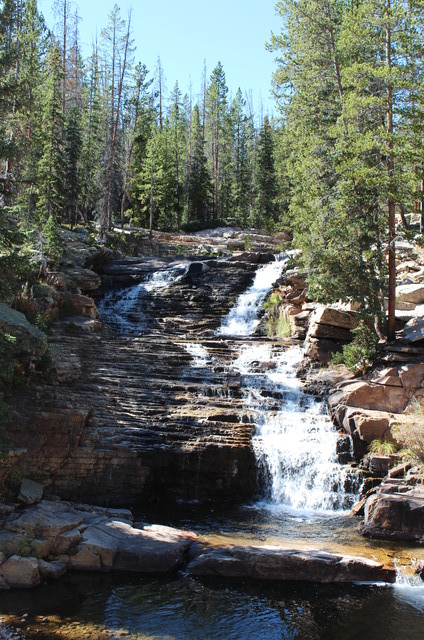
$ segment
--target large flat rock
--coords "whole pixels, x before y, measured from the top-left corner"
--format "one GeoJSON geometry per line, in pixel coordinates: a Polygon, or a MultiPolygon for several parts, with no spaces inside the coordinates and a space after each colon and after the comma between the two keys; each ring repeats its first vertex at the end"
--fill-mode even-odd
{"type": "Polygon", "coordinates": [[[214,576],[281,581],[299,581],[323,583],[341,582],[345,583],[362,582],[374,582],[378,581],[395,582],[395,571],[369,559],[339,555],[322,551],[306,551],[298,549],[287,549],[273,546],[253,547],[242,547],[236,546],[202,550],[199,555],[189,562],[187,570],[191,575],[202,576],[214,576]]]}
{"type": "Polygon", "coordinates": [[[8,531],[18,532],[29,531],[33,535],[48,538],[55,537],[65,532],[73,529],[82,523],[82,517],[70,508],[66,509],[60,503],[44,501],[37,505],[26,509],[21,515],[13,516],[6,522],[5,527],[8,531]]]}
{"type": "Polygon", "coordinates": [[[72,566],[80,570],[119,570],[148,573],[167,573],[178,570],[182,567],[185,555],[196,536],[192,533],[157,525],[147,526],[142,529],[133,528],[130,524],[116,520],[106,520],[93,526],[89,526],[84,532],[76,554],[70,558],[72,566]]]}

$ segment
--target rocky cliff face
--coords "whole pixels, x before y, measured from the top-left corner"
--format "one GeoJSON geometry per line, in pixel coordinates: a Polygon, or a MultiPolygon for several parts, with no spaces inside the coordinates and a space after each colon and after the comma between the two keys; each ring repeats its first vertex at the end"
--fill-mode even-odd
{"type": "MultiPolygon", "coordinates": [[[[185,265],[181,278],[174,285],[146,295],[133,313],[142,319],[143,331],[138,335],[117,335],[112,328],[102,327],[99,321],[89,316],[68,318],[55,324],[49,338],[51,360],[43,381],[21,388],[15,398],[15,421],[12,436],[20,455],[18,465],[23,474],[44,484],[50,494],[59,494],[62,498],[114,505],[183,500],[241,501],[253,496],[257,483],[254,457],[251,446],[252,426],[244,415],[239,396],[239,380],[228,370],[233,344],[214,337],[214,331],[237,297],[252,281],[258,263],[271,257],[252,254],[241,260],[208,260],[185,265]],[[205,370],[198,352],[215,362],[205,370]]],[[[155,261],[120,261],[108,265],[104,270],[113,295],[119,296],[115,287],[122,286],[123,277],[144,282],[158,266],[155,261]]]]}

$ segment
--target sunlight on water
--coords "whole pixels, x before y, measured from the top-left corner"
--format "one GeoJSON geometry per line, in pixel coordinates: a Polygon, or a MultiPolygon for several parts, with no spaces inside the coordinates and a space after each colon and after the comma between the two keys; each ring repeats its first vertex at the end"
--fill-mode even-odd
{"type": "Polygon", "coordinates": [[[311,396],[304,393],[296,376],[296,368],[303,356],[300,347],[293,347],[274,357],[270,345],[242,346],[235,364],[241,373],[244,396],[256,428],[253,444],[257,458],[269,483],[268,498],[273,506],[310,511],[329,511],[349,509],[356,499],[359,483],[350,467],[338,464],[336,455],[337,435],[323,405],[311,396]]]}
{"type": "Polygon", "coordinates": [[[257,270],[253,284],[239,299],[235,306],[223,321],[217,333],[224,336],[249,336],[254,332],[260,321],[258,316],[262,303],[274,284],[280,277],[289,257],[287,257],[282,260],[277,260],[266,265],[257,270]]]}
{"type": "Polygon", "coordinates": [[[175,284],[183,278],[187,271],[188,265],[177,265],[162,271],[158,271],[152,274],[148,280],[128,288],[108,292],[103,298],[98,305],[98,310],[105,324],[110,326],[119,333],[137,333],[145,329],[145,323],[143,315],[144,311],[143,306],[145,303],[147,295],[151,296],[175,284]]]}

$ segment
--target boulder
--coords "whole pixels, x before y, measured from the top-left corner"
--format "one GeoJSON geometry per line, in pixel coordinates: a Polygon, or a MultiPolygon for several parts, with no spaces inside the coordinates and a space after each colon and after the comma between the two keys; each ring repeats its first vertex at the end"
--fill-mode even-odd
{"type": "Polygon", "coordinates": [[[424,363],[418,363],[416,364],[406,364],[400,368],[399,376],[401,383],[404,388],[408,388],[414,390],[422,386],[424,381],[424,363]]]}
{"type": "Polygon", "coordinates": [[[335,410],[338,405],[348,406],[377,411],[381,411],[393,413],[402,413],[409,401],[412,395],[410,391],[401,387],[377,384],[362,380],[350,382],[330,395],[328,401],[330,412],[335,410]]]}
{"type": "Polygon", "coordinates": [[[379,439],[390,439],[390,423],[393,416],[386,412],[352,408],[348,408],[343,419],[343,426],[346,432],[352,435],[356,432],[360,439],[369,444],[374,440],[379,439]]]}
{"type": "Polygon", "coordinates": [[[262,546],[260,547],[225,547],[213,549],[204,549],[188,563],[187,570],[189,574],[199,576],[213,576],[247,578],[278,581],[297,581],[327,583],[339,582],[350,583],[358,581],[371,582],[379,581],[390,582],[395,582],[395,571],[379,563],[369,559],[353,557],[313,550],[308,551],[297,549],[286,549],[274,546],[262,546]]]}
{"type": "Polygon", "coordinates": [[[25,315],[9,307],[5,303],[0,303],[0,331],[13,336],[16,338],[16,345],[15,350],[17,354],[39,357],[43,356],[47,349],[47,336],[37,328],[28,322],[25,315]]]}
{"type": "Polygon", "coordinates": [[[364,521],[360,529],[362,534],[376,538],[385,538],[414,541],[424,541],[424,487],[417,485],[409,485],[405,481],[398,479],[386,478],[377,493],[369,497],[366,503],[364,521]]]}
{"type": "Polygon", "coordinates": [[[114,569],[130,571],[151,572],[157,572],[166,573],[178,570],[182,566],[186,552],[196,538],[195,534],[159,525],[148,526],[134,534],[135,530],[121,542],[114,563],[114,569]]]}
{"type": "Polygon", "coordinates": [[[76,547],[82,539],[82,535],[79,528],[75,528],[59,534],[55,539],[51,551],[52,555],[57,556],[63,555],[67,554],[72,547],[76,547]]]}
{"type": "Polygon", "coordinates": [[[1,565],[0,566],[0,577],[3,578],[10,587],[19,588],[30,588],[36,586],[40,581],[38,562],[37,558],[26,558],[14,555],[1,565]]]}
{"type": "Polygon", "coordinates": [[[76,554],[71,557],[72,566],[80,570],[121,570],[139,572],[171,572],[181,568],[186,551],[196,537],[194,534],[158,525],[149,526],[139,529],[132,527],[129,523],[116,520],[109,520],[105,518],[93,526],[88,526],[82,534],[82,538],[76,554]]]}
{"type": "Polygon", "coordinates": [[[424,284],[405,284],[403,285],[399,285],[396,290],[396,301],[400,303],[412,303],[415,305],[424,304],[424,284]]]}
{"type": "Polygon", "coordinates": [[[54,562],[48,562],[44,560],[38,560],[39,572],[42,577],[48,579],[57,579],[66,573],[67,569],[67,565],[62,562],[52,561],[54,562]]]}
{"type": "Polygon", "coordinates": [[[87,548],[83,547],[74,555],[70,556],[70,563],[72,568],[76,570],[85,571],[101,571],[102,567],[100,556],[87,548]]]}
{"type": "Polygon", "coordinates": [[[315,310],[311,316],[310,325],[315,324],[326,325],[347,330],[351,330],[356,327],[358,322],[356,314],[353,312],[349,312],[345,310],[327,306],[319,305],[315,310]]]}
{"type": "Polygon", "coordinates": [[[27,478],[24,478],[21,483],[20,492],[18,496],[18,500],[23,503],[29,505],[39,503],[42,499],[44,489],[43,485],[32,480],[27,478]]]}
{"type": "Polygon", "coordinates": [[[88,269],[80,268],[67,268],[64,274],[64,277],[67,288],[72,290],[91,291],[95,290],[101,286],[101,280],[98,274],[88,269]]]}
{"type": "Polygon", "coordinates": [[[424,340],[424,317],[415,317],[408,321],[403,330],[403,337],[405,341],[412,343],[416,343],[424,340]]]}

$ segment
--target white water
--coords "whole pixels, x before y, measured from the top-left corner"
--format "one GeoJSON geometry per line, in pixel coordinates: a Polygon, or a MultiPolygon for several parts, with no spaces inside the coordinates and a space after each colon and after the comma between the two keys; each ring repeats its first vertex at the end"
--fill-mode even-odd
{"type": "Polygon", "coordinates": [[[323,405],[313,397],[304,393],[296,376],[296,368],[302,358],[301,347],[293,347],[275,354],[269,344],[242,346],[234,364],[239,370],[242,377],[242,388],[251,418],[257,428],[253,440],[253,445],[257,459],[268,485],[266,498],[270,507],[307,511],[327,511],[344,510],[350,508],[357,498],[358,482],[355,475],[348,466],[338,464],[336,454],[337,436],[323,405]]]}
{"type": "Polygon", "coordinates": [[[243,294],[239,298],[236,304],[222,323],[217,335],[230,336],[249,336],[255,331],[260,321],[258,316],[262,303],[274,284],[280,277],[289,257],[272,262],[258,269],[256,273],[254,281],[250,288],[243,294]]]}
{"type": "Polygon", "coordinates": [[[116,329],[121,333],[135,333],[144,330],[143,304],[147,294],[151,296],[173,285],[183,278],[187,271],[188,266],[183,264],[174,266],[162,271],[158,271],[152,274],[148,280],[137,285],[117,291],[112,291],[105,295],[98,306],[99,311],[102,318],[106,324],[116,329]]]}
{"type": "Polygon", "coordinates": [[[395,597],[403,603],[406,603],[413,607],[419,611],[424,612],[424,582],[418,575],[414,575],[412,567],[409,572],[402,569],[397,568],[397,572],[396,583],[393,585],[395,597]]]}
{"type": "MultiPolygon", "coordinates": [[[[296,376],[296,369],[302,358],[302,350],[298,347],[276,349],[265,343],[242,345],[233,365],[242,375],[242,391],[252,423],[256,426],[253,444],[257,459],[267,485],[266,501],[269,507],[302,511],[331,512],[349,509],[357,499],[359,488],[359,480],[352,468],[338,464],[336,454],[337,436],[323,405],[312,396],[304,393],[296,376]]],[[[258,318],[263,301],[275,282],[280,277],[289,257],[280,261],[274,262],[258,269],[253,285],[240,296],[235,306],[223,321],[217,334],[225,336],[248,336],[253,334],[259,322],[258,318]]]]}

